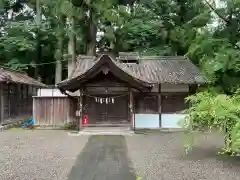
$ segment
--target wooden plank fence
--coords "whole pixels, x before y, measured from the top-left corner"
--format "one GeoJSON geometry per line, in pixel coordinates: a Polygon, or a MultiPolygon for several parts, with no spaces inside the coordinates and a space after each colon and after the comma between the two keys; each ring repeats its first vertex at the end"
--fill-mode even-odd
{"type": "Polygon", "coordinates": [[[33,97],[33,116],[36,125],[54,127],[60,127],[64,126],[68,124],[75,124],[79,121],[78,120],[76,116],[77,104],[77,98],[70,98],[67,96],[60,94],[55,89],[53,90],[49,89],[49,92],[45,89],[42,94],[38,91],[38,96],[33,97]]]}

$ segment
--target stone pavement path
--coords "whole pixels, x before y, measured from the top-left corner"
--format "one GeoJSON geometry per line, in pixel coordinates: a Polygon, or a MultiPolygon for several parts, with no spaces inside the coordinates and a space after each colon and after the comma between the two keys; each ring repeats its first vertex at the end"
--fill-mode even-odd
{"type": "Polygon", "coordinates": [[[69,175],[69,180],[137,180],[134,172],[130,165],[130,161],[127,156],[127,148],[124,136],[106,136],[96,135],[89,138],[88,142],[77,158],[75,165],[72,168],[69,175]]]}

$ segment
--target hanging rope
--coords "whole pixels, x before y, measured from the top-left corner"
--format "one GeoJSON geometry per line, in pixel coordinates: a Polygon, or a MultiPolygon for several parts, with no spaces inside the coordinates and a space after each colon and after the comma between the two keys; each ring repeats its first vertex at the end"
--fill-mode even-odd
{"type": "Polygon", "coordinates": [[[83,93],[85,94],[82,94],[88,97],[97,98],[115,98],[113,99],[117,98],[122,97],[129,95],[127,94],[129,93],[116,96],[112,96],[104,97],[95,96],[83,93]]]}
{"type": "Polygon", "coordinates": [[[112,105],[115,101],[115,99],[121,97],[126,96],[129,94],[124,94],[116,96],[112,96],[104,97],[95,96],[87,94],[82,94],[88,97],[94,98],[96,103],[97,102],[98,102],[102,104],[102,103],[111,104],[112,102],[112,105]]]}

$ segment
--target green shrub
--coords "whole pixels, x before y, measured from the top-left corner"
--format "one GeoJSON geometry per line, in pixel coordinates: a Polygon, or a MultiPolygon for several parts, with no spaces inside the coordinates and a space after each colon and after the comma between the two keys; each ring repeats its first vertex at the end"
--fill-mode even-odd
{"type": "Polygon", "coordinates": [[[193,147],[194,140],[192,131],[202,131],[214,129],[219,130],[225,133],[225,145],[223,149],[225,153],[226,152],[231,153],[240,152],[240,102],[240,96],[237,94],[230,96],[223,94],[219,94],[208,91],[204,91],[188,97],[186,100],[190,103],[190,108],[185,111],[189,114],[185,119],[183,124],[183,128],[185,128],[186,139],[185,148],[187,149],[186,152],[193,147]]]}
{"type": "Polygon", "coordinates": [[[69,130],[76,130],[77,129],[77,125],[74,123],[68,123],[64,125],[64,129],[69,130]]]}

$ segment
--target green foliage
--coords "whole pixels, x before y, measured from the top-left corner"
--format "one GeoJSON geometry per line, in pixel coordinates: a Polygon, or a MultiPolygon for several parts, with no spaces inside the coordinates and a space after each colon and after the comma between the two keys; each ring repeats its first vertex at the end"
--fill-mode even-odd
{"type": "Polygon", "coordinates": [[[189,46],[195,37],[197,30],[202,27],[206,25],[210,20],[209,11],[204,4],[200,1],[193,1],[185,0],[181,2],[172,0],[170,4],[168,0],[156,0],[154,1],[141,1],[140,0],[141,4],[136,3],[132,8],[130,12],[123,14],[124,24],[118,24],[119,28],[115,31],[115,35],[117,39],[117,45],[118,50],[125,51],[138,51],[143,54],[152,55],[183,55],[187,53],[189,46]]]}
{"type": "Polygon", "coordinates": [[[204,33],[200,33],[190,46],[188,53],[188,56],[192,59],[198,60],[195,63],[199,64],[202,68],[209,79],[213,85],[218,85],[222,86],[223,90],[228,93],[232,93],[238,89],[240,81],[239,82],[240,72],[240,63],[239,59],[240,55],[240,50],[234,48],[232,44],[225,38],[214,38],[212,34],[207,31],[202,32],[204,33]]]}
{"type": "Polygon", "coordinates": [[[77,125],[74,123],[67,123],[64,125],[64,129],[67,130],[76,130],[77,129],[77,125]]]}
{"type": "Polygon", "coordinates": [[[232,151],[236,153],[240,153],[240,130],[239,132],[240,128],[240,121],[238,121],[235,126],[234,126],[232,131],[231,134],[232,142],[231,147],[232,151]]]}
{"type": "Polygon", "coordinates": [[[3,59],[1,58],[0,61],[13,69],[25,69],[29,67],[25,65],[20,65],[23,64],[27,64],[31,62],[35,49],[35,40],[34,35],[31,31],[31,29],[35,28],[31,25],[31,22],[14,22],[10,23],[5,27],[6,35],[0,37],[0,41],[1,57],[6,57],[3,59]]]}
{"type": "Polygon", "coordinates": [[[84,0],[71,0],[72,4],[77,7],[81,7],[83,4],[84,0]]]}
{"type": "Polygon", "coordinates": [[[76,7],[68,0],[57,0],[53,1],[45,0],[40,0],[42,12],[42,19],[41,26],[37,26],[39,22],[35,22],[36,16],[36,0],[21,1],[20,5],[8,0],[2,0],[0,6],[0,63],[13,69],[24,70],[31,73],[37,68],[31,63],[36,61],[36,53],[40,44],[42,52],[38,63],[49,63],[51,65],[41,66],[39,70],[40,74],[46,82],[54,82],[52,73],[55,67],[51,62],[62,58],[62,53],[67,55],[67,42],[72,35],[76,35],[77,43],[77,53],[85,54],[97,32],[101,31],[103,35],[97,36],[96,49],[108,45],[116,52],[123,51],[136,51],[144,55],[183,55],[187,54],[193,62],[201,68],[211,82],[211,85],[221,87],[225,93],[232,94],[239,88],[240,82],[240,65],[239,61],[240,51],[240,30],[239,18],[240,0],[225,2],[225,6],[217,7],[215,1],[183,0],[153,0],[149,1],[145,0],[136,1],[132,0],[92,0],[74,1],[81,4],[76,7]],[[23,4],[33,8],[29,12],[22,10],[23,4]],[[9,19],[7,11],[14,8],[14,12],[9,19]],[[93,25],[95,29],[93,33],[89,30],[93,25]],[[63,40],[64,48],[59,46],[63,40]],[[205,2],[210,2],[211,7],[205,2]]]}
{"type": "Polygon", "coordinates": [[[192,132],[194,131],[217,130],[225,133],[225,144],[224,149],[223,147],[224,152],[237,152],[240,147],[238,142],[240,141],[240,137],[238,133],[240,129],[240,124],[239,126],[240,118],[240,103],[238,95],[230,96],[209,91],[204,91],[188,97],[187,100],[191,105],[191,107],[185,111],[188,115],[184,122],[183,127],[186,128],[187,141],[186,142],[185,148],[190,149],[193,144],[193,136],[192,132]]]}

